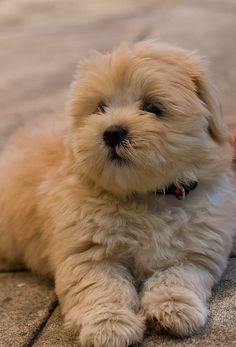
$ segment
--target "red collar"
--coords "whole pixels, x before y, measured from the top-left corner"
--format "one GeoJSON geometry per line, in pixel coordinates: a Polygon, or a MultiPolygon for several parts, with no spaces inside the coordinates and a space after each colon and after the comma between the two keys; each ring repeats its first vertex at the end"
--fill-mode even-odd
{"type": "Polygon", "coordinates": [[[184,199],[186,195],[187,195],[193,190],[197,187],[198,183],[197,181],[192,181],[187,184],[185,184],[177,185],[173,183],[170,185],[164,190],[158,190],[154,193],[156,194],[165,195],[174,195],[177,199],[182,200],[184,199]]]}

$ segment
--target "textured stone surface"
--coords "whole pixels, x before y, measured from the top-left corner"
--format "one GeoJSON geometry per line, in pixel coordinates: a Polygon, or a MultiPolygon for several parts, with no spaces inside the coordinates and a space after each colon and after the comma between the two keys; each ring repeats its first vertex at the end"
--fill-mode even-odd
{"type": "Polygon", "coordinates": [[[66,347],[79,346],[78,341],[75,335],[74,335],[70,332],[65,330],[63,324],[63,319],[61,315],[60,308],[61,307],[57,307],[55,311],[53,313],[47,324],[42,332],[39,336],[37,341],[35,342],[34,347],[66,347]]]}
{"type": "Polygon", "coordinates": [[[48,318],[55,305],[55,296],[53,292],[52,287],[47,281],[38,279],[27,272],[19,272],[17,273],[0,273],[0,347],[19,347],[28,346],[29,343],[34,340],[37,335],[40,328],[48,318]]]}

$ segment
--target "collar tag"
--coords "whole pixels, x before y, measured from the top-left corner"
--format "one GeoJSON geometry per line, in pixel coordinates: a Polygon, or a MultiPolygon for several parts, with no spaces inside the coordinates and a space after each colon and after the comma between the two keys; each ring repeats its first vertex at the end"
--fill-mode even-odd
{"type": "Polygon", "coordinates": [[[164,190],[158,190],[157,189],[156,194],[165,195],[173,195],[179,200],[184,200],[186,196],[187,195],[193,190],[197,187],[198,183],[197,181],[192,181],[187,184],[179,185],[178,186],[174,184],[174,183],[167,187],[168,188],[163,191],[164,190]]]}
{"type": "Polygon", "coordinates": [[[185,188],[183,187],[175,187],[174,192],[175,197],[180,200],[184,200],[186,195],[185,188]]]}

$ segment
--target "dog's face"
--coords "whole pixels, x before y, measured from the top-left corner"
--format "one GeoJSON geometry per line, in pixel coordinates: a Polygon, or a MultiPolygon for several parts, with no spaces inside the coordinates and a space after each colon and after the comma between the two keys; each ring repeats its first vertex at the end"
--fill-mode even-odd
{"type": "Polygon", "coordinates": [[[101,187],[115,194],[124,195],[136,192],[144,193],[162,188],[174,181],[186,181],[194,179],[200,179],[204,176],[213,175],[228,163],[226,132],[219,113],[219,108],[199,62],[192,54],[182,50],[148,42],[142,42],[131,47],[121,48],[111,54],[105,55],[97,54],[89,59],[81,68],[79,79],[72,86],[72,93],[68,109],[72,122],[71,144],[74,158],[78,171],[84,178],[92,181],[101,187]]]}

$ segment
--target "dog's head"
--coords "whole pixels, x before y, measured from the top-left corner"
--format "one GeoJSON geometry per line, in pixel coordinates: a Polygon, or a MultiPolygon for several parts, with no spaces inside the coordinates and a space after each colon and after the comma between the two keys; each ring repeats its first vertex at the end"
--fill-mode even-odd
{"type": "Polygon", "coordinates": [[[143,193],[163,188],[174,181],[185,182],[190,180],[211,177],[224,168],[230,161],[227,131],[221,117],[219,103],[207,78],[199,58],[192,54],[180,49],[148,41],[135,44],[131,46],[122,47],[110,54],[104,55],[96,53],[81,66],[79,78],[73,83],[68,111],[72,121],[71,146],[76,166],[80,175],[113,193],[124,195],[134,192],[143,193]]]}

